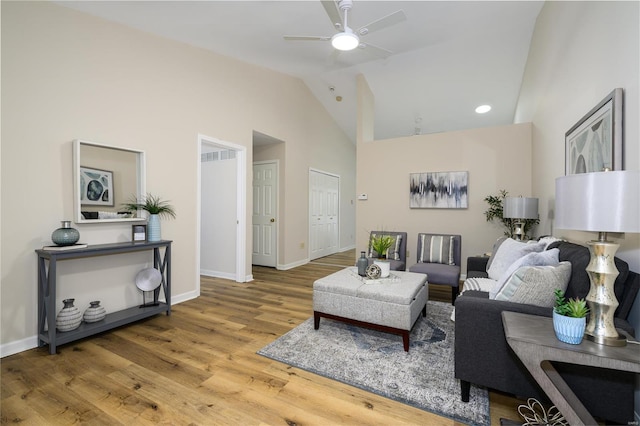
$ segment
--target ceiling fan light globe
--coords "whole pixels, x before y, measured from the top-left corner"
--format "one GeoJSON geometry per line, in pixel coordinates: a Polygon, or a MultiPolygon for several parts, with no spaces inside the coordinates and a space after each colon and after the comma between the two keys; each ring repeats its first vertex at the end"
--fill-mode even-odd
{"type": "Polygon", "coordinates": [[[347,51],[355,49],[359,44],[359,38],[354,34],[350,32],[342,32],[334,35],[331,40],[331,44],[335,49],[343,51],[347,51]]]}

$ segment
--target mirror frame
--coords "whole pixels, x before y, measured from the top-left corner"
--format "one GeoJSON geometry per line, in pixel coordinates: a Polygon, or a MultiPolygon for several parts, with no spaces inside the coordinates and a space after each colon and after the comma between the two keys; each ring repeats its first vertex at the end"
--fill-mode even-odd
{"type": "Polygon", "coordinates": [[[146,156],[144,151],[93,142],[85,140],[77,139],[73,141],[73,173],[74,187],[73,194],[75,223],[89,223],[96,224],[103,223],[136,222],[145,221],[146,219],[140,217],[128,218],[98,219],[85,219],[82,215],[81,211],[80,182],[80,165],[81,145],[86,145],[129,152],[137,154],[136,168],[137,182],[137,199],[141,199],[146,193],[146,156]]]}

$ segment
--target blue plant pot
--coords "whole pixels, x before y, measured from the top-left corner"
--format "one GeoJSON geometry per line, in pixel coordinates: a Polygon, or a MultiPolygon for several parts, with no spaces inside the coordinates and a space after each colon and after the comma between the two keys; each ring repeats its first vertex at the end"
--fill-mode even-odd
{"type": "Polygon", "coordinates": [[[569,317],[557,314],[555,310],[553,312],[553,323],[556,336],[560,341],[571,344],[580,344],[583,338],[586,325],[586,318],[577,318],[569,317]]]}
{"type": "Polygon", "coordinates": [[[147,240],[150,242],[156,242],[161,240],[161,228],[159,215],[155,214],[151,214],[148,219],[147,240]]]}

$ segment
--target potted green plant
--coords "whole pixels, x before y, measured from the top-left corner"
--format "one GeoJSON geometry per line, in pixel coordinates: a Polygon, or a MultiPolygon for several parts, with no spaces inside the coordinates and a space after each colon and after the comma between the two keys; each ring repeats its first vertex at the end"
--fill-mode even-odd
{"type": "Polygon", "coordinates": [[[372,249],[377,253],[378,258],[374,260],[374,264],[377,264],[381,269],[381,277],[384,278],[389,276],[390,272],[390,263],[386,257],[388,249],[392,247],[395,242],[395,238],[392,236],[384,234],[375,234],[372,236],[371,245],[372,249]]]}
{"type": "Polygon", "coordinates": [[[589,311],[585,300],[576,298],[566,299],[563,291],[559,289],[554,290],[555,299],[553,317],[554,330],[557,337],[560,341],[571,344],[580,344],[582,340],[586,326],[586,317],[589,311]]]}
{"type": "Polygon", "coordinates": [[[148,212],[149,216],[148,220],[147,241],[161,241],[160,217],[169,218],[167,217],[175,218],[176,216],[174,208],[166,201],[161,200],[160,197],[148,194],[140,200],[133,198],[123,204],[123,208],[131,213],[135,213],[141,210],[148,212]]]}
{"type": "MultiPolygon", "coordinates": [[[[504,235],[512,238],[514,230],[514,219],[503,217],[503,213],[504,199],[508,196],[508,192],[505,190],[500,190],[498,195],[488,195],[484,200],[490,207],[484,212],[487,222],[490,222],[494,220],[498,220],[507,228],[504,232],[504,235]]],[[[525,219],[521,221],[523,224],[522,229],[524,233],[523,238],[526,239],[531,238],[527,233],[534,225],[539,224],[539,219],[525,219]]]]}

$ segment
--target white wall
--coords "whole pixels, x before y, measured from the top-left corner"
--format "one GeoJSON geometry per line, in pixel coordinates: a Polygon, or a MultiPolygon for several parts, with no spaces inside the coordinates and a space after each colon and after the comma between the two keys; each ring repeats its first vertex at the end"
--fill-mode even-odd
{"type": "MultiPolygon", "coordinates": [[[[624,88],[624,169],[640,170],[640,95],[639,91],[640,73],[640,2],[554,2],[546,2],[537,20],[515,118],[515,122],[533,122],[533,195],[540,198],[541,227],[547,234],[553,230],[553,209],[555,198],[555,178],[564,175],[564,133],[616,87],[624,88]]],[[[640,234],[611,235],[621,246],[616,255],[629,263],[632,270],[640,272],[640,234]]],[[[594,233],[561,231],[554,234],[581,243],[596,237],[594,233]]],[[[640,296],[637,296],[629,319],[640,334],[640,296]]],[[[640,413],[640,382],[636,387],[636,413],[640,413]]]]}
{"type": "Polygon", "coordinates": [[[237,196],[237,158],[212,161],[202,161],[201,166],[201,235],[200,270],[203,275],[235,279],[236,269],[236,240],[237,196]]]}
{"type": "MultiPolygon", "coordinates": [[[[178,218],[162,221],[162,237],[173,240],[173,301],[196,297],[199,279],[196,263],[198,134],[202,134],[247,147],[247,181],[251,183],[252,139],[254,129],[286,141],[285,190],[291,194],[283,205],[284,218],[282,261],[287,265],[305,261],[308,252],[299,248],[299,240],[308,236],[308,169],[312,167],[330,171],[354,182],[355,147],[300,79],[256,67],[200,49],[135,30],[47,2],[2,2],[2,56],[1,273],[1,355],[35,346],[37,327],[36,249],[50,243],[50,235],[63,219],[72,219],[72,140],[78,138],[146,151],[147,163],[147,191],[172,202],[178,218]]],[[[105,257],[85,263],[69,263],[60,282],[57,305],[62,308],[61,298],[74,297],[83,304],[100,294],[105,305],[114,309],[124,303],[133,306],[141,301],[131,280],[148,259],[126,258],[105,257]],[[90,271],[94,268],[109,272],[97,276],[90,271]],[[117,277],[110,276],[112,266],[121,271],[117,277]],[[113,285],[122,286],[120,291],[108,292],[113,285]]],[[[131,224],[79,224],[82,241],[91,244],[131,240],[131,224]]],[[[247,277],[251,270],[251,187],[247,188],[247,277]]]]}

